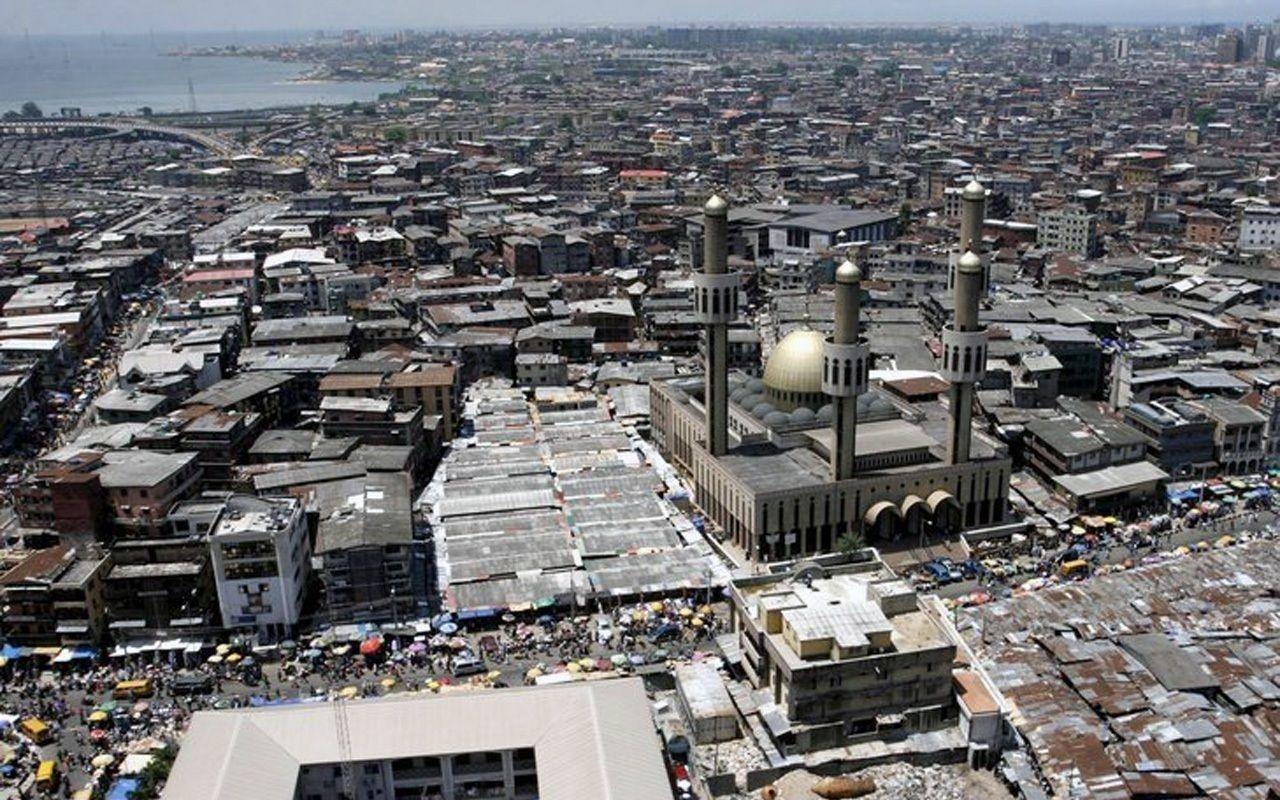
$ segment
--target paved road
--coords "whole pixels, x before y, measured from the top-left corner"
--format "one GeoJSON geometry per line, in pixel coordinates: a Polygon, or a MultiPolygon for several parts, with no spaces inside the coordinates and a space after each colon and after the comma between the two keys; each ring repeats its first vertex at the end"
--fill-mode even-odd
{"type": "MultiPolygon", "coordinates": [[[[430,681],[444,679],[490,691],[493,684],[522,685],[530,667],[552,668],[563,661],[583,658],[606,659],[617,653],[636,654],[656,663],[691,657],[695,650],[714,651],[713,629],[703,628],[695,641],[692,627],[685,628],[690,638],[656,644],[642,635],[629,645],[616,635],[607,645],[599,642],[591,615],[579,623],[565,622],[554,627],[530,626],[531,632],[548,640],[540,646],[518,646],[514,626],[502,626],[502,630],[480,630],[458,634],[473,652],[481,653],[481,637],[492,636],[506,646],[505,651],[486,660],[485,666],[500,673],[491,683],[479,677],[453,678],[446,655],[441,651],[434,663],[385,660],[371,663],[357,655],[325,658],[313,667],[302,661],[262,663],[261,680],[249,685],[240,679],[241,669],[201,663],[194,670],[219,677],[214,695],[193,697],[174,697],[166,684],[175,672],[166,664],[149,663],[145,657],[127,666],[100,667],[90,676],[62,676],[48,669],[39,675],[19,667],[17,679],[0,685],[0,702],[5,712],[58,722],[57,741],[40,748],[30,748],[19,760],[20,770],[32,771],[41,759],[59,759],[72,789],[84,787],[91,778],[88,761],[104,752],[122,754],[129,743],[148,737],[173,739],[183,731],[191,713],[202,708],[240,706],[283,699],[317,701],[350,686],[363,696],[426,690],[430,681]],[[145,676],[157,677],[157,691],[146,712],[129,716],[130,728],[114,727],[109,742],[92,743],[86,715],[109,699],[115,680],[145,676]],[[395,684],[387,688],[383,682],[390,677],[395,684]]],[[[727,607],[719,602],[712,619],[727,620],[727,607]]],[[[128,710],[133,703],[125,702],[120,705],[128,710]]]]}

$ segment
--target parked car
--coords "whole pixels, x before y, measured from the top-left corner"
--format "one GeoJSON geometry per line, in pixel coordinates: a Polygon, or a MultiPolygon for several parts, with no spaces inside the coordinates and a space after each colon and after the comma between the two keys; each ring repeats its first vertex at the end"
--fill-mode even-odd
{"type": "Polygon", "coordinates": [[[211,675],[191,672],[193,673],[180,673],[174,679],[171,686],[171,690],[174,695],[183,695],[206,694],[211,693],[214,688],[214,681],[211,675]]]}
{"type": "Polygon", "coordinates": [[[453,673],[455,677],[464,677],[477,674],[485,673],[487,670],[486,666],[482,660],[473,656],[463,656],[455,659],[454,664],[453,673]]]}
{"type": "Polygon", "coordinates": [[[929,579],[940,585],[951,582],[951,577],[950,570],[945,566],[937,561],[930,561],[923,564],[922,568],[929,579]]]}
{"type": "Polygon", "coordinates": [[[596,627],[596,637],[598,642],[602,645],[608,645],[612,640],[614,632],[611,618],[607,615],[602,614],[595,617],[596,627]]]}

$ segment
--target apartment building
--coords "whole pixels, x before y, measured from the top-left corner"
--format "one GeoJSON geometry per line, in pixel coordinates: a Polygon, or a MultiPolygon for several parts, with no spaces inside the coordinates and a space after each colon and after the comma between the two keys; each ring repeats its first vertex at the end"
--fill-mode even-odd
{"type": "Polygon", "coordinates": [[[262,498],[237,494],[227,498],[225,508],[211,532],[209,542],[212,569],[224,628],[251,628],[281,636],[290,635],[301,614],[310,567],[311,547],[302,503],[296,498],[262,498]]]}
{"type": "Polygon", "coordinates": [[[782,719],[774,728],[777,747],[788,755],[841,746],[890,735],[895,730],[930,730],[955,718],[951,671],[956,651],[941,625],[922,608],[913,590],[879,562],[874,560],[854,565],[828,568],[805,562],[789,573],[736,579],[730,585],[731,614],[741,653],[741,666],[756,689],[768,689],[782,719]]]}
{"type": "Polygon", "coordinates": [[[1098,228],[1098,219],[1096,215],[1088,212],[1083,207],[1068,205],[1062,207],[1041,212],[1037,221],[1037,241],[1040,246],[1051,251],[1076,254],[1089,258],[1100,256],[1102,252],[1098,228]]]}

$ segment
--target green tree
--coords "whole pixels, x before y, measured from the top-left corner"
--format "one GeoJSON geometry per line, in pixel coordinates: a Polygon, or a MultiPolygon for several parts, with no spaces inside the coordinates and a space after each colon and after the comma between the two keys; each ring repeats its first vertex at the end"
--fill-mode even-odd
{"type": "Polygon", "coordinates": [[[383,132],[383,138],[388,142],[397,144],[404,143],[408,138],[407,130],[401,126],[395,126],[387,129],[383,132]]]}
{"type": "Polygon", "coordinates": [[[910,202],[903,202],[899,211],[898,223],[899,233],[904,234],[909,230],[912,220],[913,209],[910,202]]]}
{"type": "Polygon", "coordinates": [[[786,62],[778,61],[770,65],[766,70],[767,72],[774,75],[787,75],[789,68],[786,62]]]}
{"type": "Polygon", "coordinates": [[[720,77],[726,79],[734,79],[741,76],[741,71],[732,65],[724,65],[720,67],[719,72],[720,77]]]}
{"type": "Polygon", "coordinates": [[[139,776],[139,784],[132,796],[136,800],[154,800],[159,797],[171,770],[176,754],[174,748],[170,746],[154,754],[152,761],[142,771],[139,776]]]}
{"type": "Polygon", "coordinates": [[[614,121],[623,122],[629,118],[629,111],[624,108],[613,109],[611,113],[611,117],[614,121]]]}
{"type": "Polygon", "coordinates": [[[1211,106],[1200,106],[1194,111],[1193,118],[1196,125],[1202,127],[1210,123],[1215,119],[1217,114],[1216,109],[1211,106]]]}
{"type": "Polygon", "coordinates": [[[833,76],[838,80],[845,81],[857,77],[859,73],[859,64],[855,61],[847,61],[833,68],[833,76]]]}
{"type": "Polygon", "coordinates": [[[23,118],[41,118],[44,116],[42,111],[38,105],[32,101],[26,101],[21,107],[20,113],[23,118]]]}
{"type": "Polygon", "coordinates": [[[865,537],[861,530],[853,529],[839,537],[834,545],[838,553],[849,555],[858,552],[865,548],[866,544],[865,537]]]}
{"type": "Polygon", "coordinates": [[[573,132],[575,129],[575,125],[572,119],[569,115],[562,115],[559,120],[558,127],[562,130],[573,132]]]}
{"type": "Polygon", "coordinates": [[[893,62],[889,62],[882,65],[878,68],[877,73],[881,78],[889,79],[897,77],[899,73],[899,65],[893,62]]]}

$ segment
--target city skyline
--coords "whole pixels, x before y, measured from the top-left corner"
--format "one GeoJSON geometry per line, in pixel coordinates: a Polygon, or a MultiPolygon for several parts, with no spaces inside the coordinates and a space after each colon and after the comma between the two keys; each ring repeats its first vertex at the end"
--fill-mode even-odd
{"type": "Polygon", "coordinates": [[[698,4],[661,0],[637,8],[629,5],[588,3],[583,0],[553,0],[536,5],[499,0],[482,8],[435,3],[371,2],[356,7],[333,0],[286,0],[265,5],[236,0],[217,4],[167,3],[149,0],[89,4],[80,0],[5,0],[12,33],[47,34],[145,33],[152,32],[308,31],[344,28],[383,29],[483,28],[490,27],[519,28],[550,26],[722,24],[766,25],[779,24],[883,25],[1068,23],[1134,25],[1228,23],[1270,19],[1276,15],[1275,5],[1261,0],[1183,0],[1112,3],[1088,0],[1070,5],[1037,1],[1019,4],[1012,15],[1007,5],[990,0],[965,0],[943,3],[926,0],[898,0],[874,5],[842,3],[835,0],[797,0],[781,16],[776,4],[706,0],[698,4]]]}

